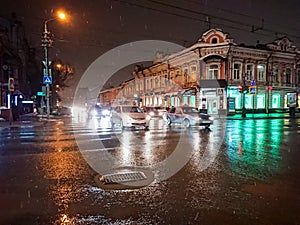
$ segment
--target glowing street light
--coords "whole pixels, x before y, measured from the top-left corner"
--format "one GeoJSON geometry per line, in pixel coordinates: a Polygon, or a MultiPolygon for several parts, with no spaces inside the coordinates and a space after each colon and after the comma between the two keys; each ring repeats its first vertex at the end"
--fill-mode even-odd
{"type": "Polygon", "coordinates": [[[60,10],[60,11],[57,12],[57,17],[62,20],[66,20],[67,18],[67,16],[65,12],[60,10]]]}

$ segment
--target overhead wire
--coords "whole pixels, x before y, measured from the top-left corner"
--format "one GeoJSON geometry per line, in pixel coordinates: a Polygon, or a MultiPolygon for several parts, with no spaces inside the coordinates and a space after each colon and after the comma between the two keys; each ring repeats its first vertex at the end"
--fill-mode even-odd
{"type": "MultiPolygon", "coordinates": [[[[186,12],[204,16],[208,17],[211,19],[217,19],[223,21],[224,21],[237,25],[239,25],[239,27],[220,22],[210,21],[210,24],[219,25],[229,28],[233,29],[247,32],[251,32],[251,27],[253,30],[253,24],[242,22],[235,20],[209,14],[210,13],[205,13],[201,12],[191,9],[184,8],[182,7],[155,0],[146,0],[146,1],[161,5],[167,8],[171,9],[175,9],[186,12]],[[242,26],[246,27],[249,29],[242,28],[240,27],[242,26]]],[[[197,17],[186,15],[181,14],[183,13],[175,13],[173,10],[172,12],[161,9],[162,8],[158,9],[153,7],[147,6],[141,4],[141,1],[135,2],[130,1],[126,0],[113,0],[115,1],[127,4],[128,5],[134,6],[150,10],[179,17],[187,19],[191,19],[195,21],[203,22],[207,23],[206,19],[201,19],[197,17]]],[[[256,30],[261,30],[272,34],[272,36],[276,35],[277,34],[281,34],[292,38],[300,39],[300,36],[295,35],[285,32],[281,32],[270,29],[268,29],[264,27],[257,27],[260,28],[256,30]]],[[[266,34],[261,32],[256,34],[263,36],[270,37],[270,34],[266,34]]]]}

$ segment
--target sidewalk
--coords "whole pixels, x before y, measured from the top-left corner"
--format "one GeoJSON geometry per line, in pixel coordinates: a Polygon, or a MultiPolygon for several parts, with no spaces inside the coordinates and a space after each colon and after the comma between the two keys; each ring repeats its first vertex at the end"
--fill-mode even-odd
{"type": "Polygon", "coordinates": [[[17,121],[0,120],[0,127],[11,127],[26,126],[34,124],[40,124],[44,122],[51,121],[51,119],[53,116],[50,117],[50,119],[47,119],[45,115],[44,116],[32,113],[27,114],[21,115],[17,121]]]}
{"type": "Polygon", "coordinates": [[[242,114],[237,114],[229,116],[222,116],[218,117],[218,116],[215,117],[216,119],[221,118],[219,119],[237,120],[242,120],[259,119],[282,119],[286,118],[287,119],[300,118],[300,113],[296,113],[294,117],[293,117],[288,113],[268,113],[270,114],[264,113],[257,113],[251,114],[253,113],[248,113],[247,112],[246,117],[242,117],[242,114]]]}

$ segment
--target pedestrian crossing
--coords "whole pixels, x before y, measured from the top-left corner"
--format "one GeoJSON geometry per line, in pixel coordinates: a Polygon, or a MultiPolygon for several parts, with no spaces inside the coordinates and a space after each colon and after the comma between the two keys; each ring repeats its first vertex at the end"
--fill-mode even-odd
{"type": "MultiPolygon", "coordinates": [[[[29,124],[25,126],[8,126],[0,128],[0,156],[22,154],[42,154],[55,152],[88,151],[94,152],[99,151],[112,151],[120,149],[125,149],[137,152],[147,149],[155,149],[160,145],[162,146],[170,144],[172,142],[176,144],[184,131],[191,137],[199,134],[199,129],[189,129],[187,131],[179,126],[170,128],[164,124],[163,120],[154,120],[150,122],[150,128],[148,131],[127,129],[123,130],[119,129],[112,129],[108,124],[101,126],[90,121],[86,122],[76,122],[69,120],[55,120],[57,121],[45,122],[42,121],[29,124]]],[[[209,131],[204,131],[204,133],[209,133],[209,131]]]]}

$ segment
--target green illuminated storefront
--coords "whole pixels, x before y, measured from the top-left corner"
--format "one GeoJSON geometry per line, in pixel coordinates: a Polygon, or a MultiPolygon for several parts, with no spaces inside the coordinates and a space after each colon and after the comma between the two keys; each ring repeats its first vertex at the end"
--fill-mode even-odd
{"type": "MultiPolygon", "coordinates": [[[[262,88],[258,88],[258,93],[256,94],[245,94],[245,108],[248,109],[253,109],[259,111],[261,111],[265,109],[282,109],[287,107],[282,103],[284,103],[283,99],[284,95],[280,91],[276,92],[274,91],[266,90],[265,87],[260,87],[262,88]]],[[[227,97],[230,98],[234,98],[235,100],[235,109],[239,110],[243,108],[243,104],[242,97],[243,99],[243,94],[239,92],[238,87],[239,86],[229,86],[227,89],[227,97]]]]}

